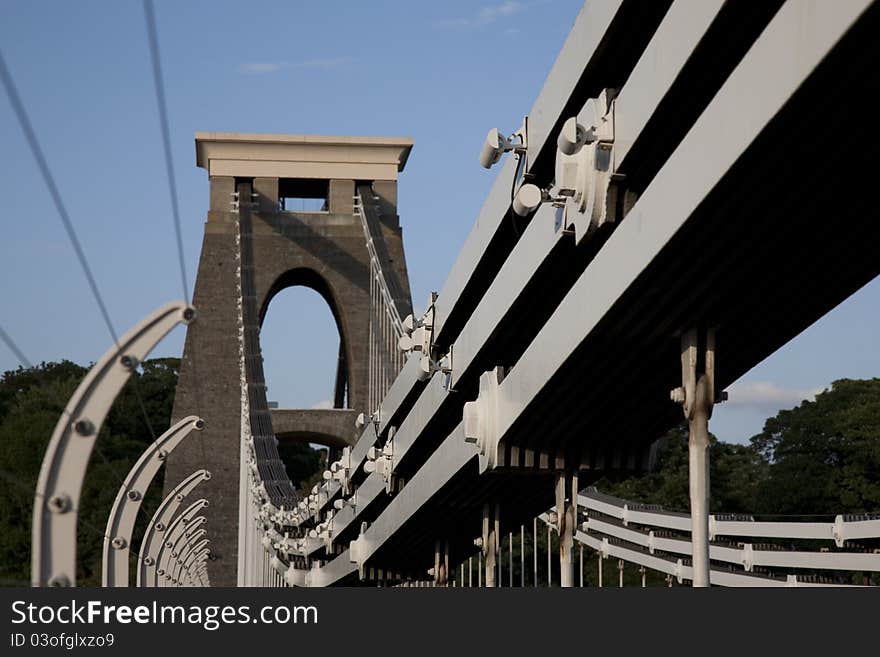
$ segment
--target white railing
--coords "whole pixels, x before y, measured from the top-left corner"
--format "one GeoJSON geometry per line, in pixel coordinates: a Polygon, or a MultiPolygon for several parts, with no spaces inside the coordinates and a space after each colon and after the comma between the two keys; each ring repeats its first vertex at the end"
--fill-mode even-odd
{"type": "MultiPolygon", "coordinates": [[[[814,522],[757,521],[752,518],[731,520],[710,516],[710,557],[713,562],[731,565],[743,571],[732,571],[714,568],[711,574],[711,583],[727,586],[748,586],[807,585],[794,574],[785,572],[786,579],[751,574],[756,567],[779,570],[818,570],[844,572],[880,572],[880,550],[848,545],[848,541],[880,538],[880,518],[838,515],[834,522],[814,522]],[[833,541],[835,550],[786,549],[776,545],[758,545],[742,540],[753,538],[772,540],[824,540],[833,541]],[[716,541],[721,536],[730,539],[725,543],[716,541]]],[[[576,539],[599,552],[603,558],[615,557],[675,576],[680,580],[689,579],[690,567],[680,558],[692,555],[689,515],[633,503],[599,493],[593,489],[578,496],[578,506],[587,517],[576,539]],[[669,537],[669,532],[682,532],[669,537]]]]}
{"type": "Polygon", "coordinates": [[[363,197],[359,194],[354,197],[354,212],[360,218],[370,259],[370,310],[368,364],[369,362],[368,409],[370,414],[375,412],[405,362],[405,355],[398,346],[398,342],[406,333],[400,313],[380,256],[377,249],[377,241],[382,239],[380,228],[372,225],[366,214],[363,197]]]}

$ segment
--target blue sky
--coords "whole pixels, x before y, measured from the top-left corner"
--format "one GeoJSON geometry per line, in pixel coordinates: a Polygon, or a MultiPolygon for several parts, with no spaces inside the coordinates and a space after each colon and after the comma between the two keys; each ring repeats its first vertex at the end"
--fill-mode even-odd
{"type": "MultiPolygon", "coordinates": [[[[480,169],[476,158],[488,127],[514,130],[533,103],[581,5],[579,0],[456,2],[158,2],[156,7],[180,201],[188,279],[194,283],[208,196],[206,173],[194,164],[193,134],[195,130],[411,136],[416,143],[400,184],[399,207],[415,306],[423,306],[429,292],[440,288],[497,172],[480,169]]],[[[0,46],[17,83],[116,326],[120,333],[163,302],[182,296],[142,7],[139,1],[58,2],[6,0],[0,25],[0,46]]],[[[0,192],[4,200],[0,269],[2,280],[2,324],[32,361],[68,358],[83,363],[98,358],[111,342],[6,98],[0,99],[0,192]]],[[[880,282],[875,281],[747,375],[731,389],[732,402],[716,409],[712,430],[724,439],[741,441],[760,430],[764,418],[843,377],[868,377],[880,374],[880,354],[874,337],[880,327],[880,282]]],[[[329,310],[313,292],[295,288],[280,295],[269,310],[263,336],[270,397],[294,406],[317,406],[331,397],[338,340],[329,310]]],[[[184,332],[179,328],[157,350],[154,355],[180,355],[184,332]]],[[[0,371],[17,367],[17,359],[0,345],[0,371]]]]}

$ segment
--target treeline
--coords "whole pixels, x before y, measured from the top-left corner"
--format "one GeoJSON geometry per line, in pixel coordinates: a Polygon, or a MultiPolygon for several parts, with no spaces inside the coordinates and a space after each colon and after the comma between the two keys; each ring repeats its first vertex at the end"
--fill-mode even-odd
{"type": "MultiPolygon", "coordinates": [[[[826,391],[790,410],[784,410],[766,421],[762,432],[752,437],[748,444],[731,444],[712,439],[710,455],[711,512],[716,513],[749,513],[754,515],[797,516],[880,513],[880,378],[865,380],[838,380],[826,391]]],[[[653,472],[621,481],[602,481],[597,484],[600,490],[628,499],[661,505],[676,510],[688,510],[688,455],[686,426],[681,426],[662,439],[658,466],[653,472]]]]}
{"type": "MultiPolygon", "coordinates": [[[[880,512],[880,378],[868,380],[839,380],[815,399],[767,420],[763,431],[745,444],[731,444],[713,440],[711,448],[711,512],[806,516],[880,512]]],[[[59,416],[88,369],[67,360],[4,373],[0,382],[0,586],[29,584],[32,510],[34,491],[43,455],[59,416]]],[[[102,542],[107,516],[124,477],[148,444],[169,427],[180,360],[164,358],[145,361],[119,395],[104,425],[87,472],[79,515],[78,582],[82,585],[100,584],[102,542]]],[[[660,504],[670,509],[685,510],[689,508],[687,438],[682,426],[661,439],[657,467],[650,473],[621,480],[602,480],[596,484],[601,490],[631,500],[660,504]]],[[[321,453],[305,445],[285,445],[282,452],[291,479],[305,490],[315,482],[323,464],[321,453]]],[[[138,538],[160,501],[163,482],[161,473],[146,495],[135,533],[135,554],[138,538]]]]}
{"type": "MultiPolygon", "coordinates": [[[[0,380],[0,586],[29,585],[32,513],[35,488],[42,460],[51,435],[65,405],[89,369],[69,361],[44,363],[33,368],[5,372],[0,380]]],[[[169,427],[180,361],[176,357],[146,360],[118,396],[102,428],[85,477],[79,512],[77,551],[78,555],[78,585],[100,585],[102,542],[108,516],[114,500],[127,473],[150,443],[169,427]]],[[[321,466],[321,454],[307,445],[291,445],[284,450],[288,473],[294,481],[310,482],[321,466]]],[[[140,537],[162,498],[164,469],[156,478],[144,497],[134,534],[133,555],[137,554],[140,537]]]]}

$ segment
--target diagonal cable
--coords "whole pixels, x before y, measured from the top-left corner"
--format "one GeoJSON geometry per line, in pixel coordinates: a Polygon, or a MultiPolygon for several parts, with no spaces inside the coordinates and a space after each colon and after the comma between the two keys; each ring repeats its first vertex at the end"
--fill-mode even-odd
{"type": "Polygon", "coordinates": [[[178,199],[171,149],[169,124],[167,114],[167,105],[165,96],[158,37],[152,0],[144,0],[144,8],[152,65],[163,143],[166,167],[178,253],[184,299],[189,303],[188,289],[178,199]]]}
{"type": "Polygon", "coordinates": [[[119,342],[108,312],[72,223],[46,159],[38,141],[27,113],[19,95],[2,53],[0,51],[0,78],[9,98],[19,123],[61,219],[88,282],[90,288],[114,342],[119,342]]]}

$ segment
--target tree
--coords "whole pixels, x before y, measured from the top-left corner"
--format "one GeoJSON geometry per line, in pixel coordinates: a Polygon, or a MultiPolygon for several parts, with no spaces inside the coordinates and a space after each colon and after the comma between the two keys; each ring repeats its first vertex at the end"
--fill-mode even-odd
{"type": "Polygon", "coordinates": [[[819,394],[814,401],[805,401],[794,409],[781,411],[774,417],[767,420],[762,432],[751,439],[751,445],[769,464],[768,475],[761,484],[758,502],[760,512],[780,514],[830,514],[875,512],[880,511],[880,378],[865,380],[842,379],[834,382],[829,390],[819,394]]]}
{"type": "MultiPolygon", "coordinates": [[[[689,489],[689,469],[688,434],[686,425],[680,425],[666,434],[659,442],[659,455],[656,467],[645,475],[631,477],[618,482],[603,480],[596,485],[600,490],[622,498],[640,502],[661,505],[668,509],[685,511],[690,508],[689,489]]],[[[710,510],[714,513],[749,513],[754,510],[758,493],[758,485],[765,475],[766,465],[761,455],[752,446],[725,443],[710,434],[710,510]]]]}
{"type": "MultiPolygon", "coordinates": [[[[33,368],[6,372],[0,380],[0,528],[0,583],[22,585],[29,583],[32,510],[36,481],[48,441],[65,405],[88,370],[67,360],[60,363],[45,363],[33,368]]],[[[112,503],[126,474],[153,439],[169,427],[179,360],[169,358],[144,361],[141,372],[134,373],[116,400],[98,438],[83,486],[79,515],[77,550],[78,558],[78,583],[89,586],[100,583],[101,557],[104,530],[112,503]]],[[[145,495],[134,536],[142,535],[143,527],[161,500],[162,478],[161,473],[145,495]]]]}

